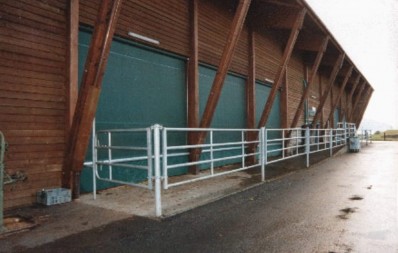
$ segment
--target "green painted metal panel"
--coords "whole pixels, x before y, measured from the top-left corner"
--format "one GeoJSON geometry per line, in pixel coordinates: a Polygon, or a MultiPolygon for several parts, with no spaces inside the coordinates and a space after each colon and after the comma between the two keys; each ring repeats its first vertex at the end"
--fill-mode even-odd
{"type": "MultiPolygon", "coordinates": [[[[103,82],[102,90],[96,115],[97,130],[103,129],[148,127],[156,123],[171,127],[186,127],[186,107],[185,62],[181,59],[144,48],[122,40],[115,39],[112,44],[111,50],[103,82]]],[[[81,31],[79,35],[79,73],[81,78],[88,49],[91,32],[81,31]]],[[[127,179],[137,182],[143,180],[147,177],[145,171],[118,168],[115,172],[116,178],[127,179]]],[[[121,144],[133,142],[137,145],[145,146],[146,138],[142,135],[120,135],[116,141],[121,144]]],[[[82,173],[81,180],[81,192],[92,191],[92,169],[85,168],[82,173]]],[[[113,185],[100,181],[98,186],[99,190],[113,185]]],[[[85,159],[91,162],[91,146],[85,159]]],[[[108,173],[108,168],[104,168],[99,172],[104,174],[108,173]]],[[[123,152],[119,152],[116,156],[124,156],[123,152]]]]}
{"type": "MultiPolygon", "coordinates": [[[[257,126],[270,92],[272,88],[264,83],[256,82],[256,99],[255,97],[256,103],[255,107],[256,113],[256,124],[257,126]]],[[[272,129],[281,128],[280,111],[280,92],[278,91],[271,109],[270,115],[268,120],[266,124],[266,128],[272,129]]],[[[267,134],[268,139],[274,139],[281,138],[281,135],[276,132],[267,134]]],[[[269,150],[282,148],[282,146],[278,144],[273,146],[269,148],[269,150]]],[[[269,154],[271,156],[276,156],[281,154],[281,152],[277,151],[269,154]]]]}
{"type": "Polygon", "coordinates": [[[339,117],[340,113],[340,109],[338,108],[337,107],[334,111],[334,128],[337,128],[337,123],[340,122],[340,118],[339,117]]]}
{"type": "MultiPolygon", "coordinates": [[[[245,79],[236,75],[228,74],[225,81],[213,118],[210,128],[246,128],[245,101],[245,79]]],[[[216,70],[210,67],[201,65],[199,68],[199,106],[200,116],[202,117],[208,98],[216,74],[216,70]]],[[[214,133],[213,143],[222,142],[232,142],[241,140],[241,135],[237,132],[226,132],[222,133],[214,133]]],[[[215,158],[238,155],[242,152],[239,150],[233,150],[231,151],[222,151],[213,153],[215,158]]],[[[223,165],[236,163],[242,161],[239,159],[228,159],[230,160],[216,162],[214,166],[223,166],[223,165]]],[[[202,160],[209,159],[210,153],[202,153],[201,158],[202,160]]],[[[204,169],[209,168],[210,164],[205,164],[200,167],[204,169]]],[[[209,143],[209,134],[206,139],[206,143],[209,143]]]]}

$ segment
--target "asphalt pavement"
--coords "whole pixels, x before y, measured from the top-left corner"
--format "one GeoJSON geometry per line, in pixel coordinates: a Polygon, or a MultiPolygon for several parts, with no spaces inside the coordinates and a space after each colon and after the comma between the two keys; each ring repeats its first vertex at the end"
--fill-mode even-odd
{"type": "Polygon", "coordinates": [[[327,160],[308,169],[304,169],[212,203],[163,220],[133,217],[111,223],[107,225],[70,236],[26,251],[28,252],[210,252],[384,252],[398,253],[398,142],[375,142],[356,153],[349,153],[327,160]]]}

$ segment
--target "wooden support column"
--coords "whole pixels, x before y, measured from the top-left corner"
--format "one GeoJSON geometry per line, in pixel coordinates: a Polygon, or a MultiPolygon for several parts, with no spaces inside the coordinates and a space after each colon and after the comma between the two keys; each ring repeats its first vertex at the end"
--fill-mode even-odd
{"type": "Polygon", "coordinates": [[[188,69],[189,69],[188,76],[188,127],[195,128],[199,126],[199,73],[198,42],[198,0],[191,0],[190,3],[191,27],[191,34],[190,55],[188,69]]]}
{"type": "Polygon", "coordinates": [[[67,143],[67,140],[72,123],[76,105],[78,93],[78,42],[79,20],[79,0],[70,0],[68,3],[68,30],[67,53],[67,67],[66,65],[67,74],[66,87],[67,95],[66,93],[68,107],[67,108],[67,113],[66,120],[67,124],[65,137],[67,143]]]}
{"type": "Polygon", "coordinates": [[[358,116],[357,120],[355,122],[357,127],[359,127],[360,124],[362,120],[367,107],[370,101],[371,97],[373,93],[373,89],[370,89],[369,91],[365,105],[366,106],[363,106],[362,110],[358,116]]]}
{"type": "Polygon", "coordinates": [[[116,24],[121,8],[122,0],[102,0],[100,6],[90,45],[83,75],[75,113],[74,116],[68,144],[68,153],[64,165],[64,169],[63,186],[67,188],[72,188],[74,198],[79,197],[80,172],[82,168],[87,149],[92,127],[92,122],[94,118],[100,94],[102,81],[116,24]]]}
{"type": "MultiPolygon", "coordinates": [[[[199,38],[198,33],[198,0],[191,0],[190,3],[190,15],[191,23],[190,21],[191,29],[190,56],[188,64],[188,85],[187,89],[188,109],[188,128],[195,128],[199,127],[199,71],[198,42],[199,38]]],[[[191,145],[195,144],[196,136],[197,132],[188,132],[188,143],[191,145]]],[[[190,161],[194,161],[195,157],[193,151],[190,154],[190,161]]],[[[196,166],[193,166],[189,169],[195,171],[197,170],[196,166]]]]}
{"type": "MultiPolygon", "coordinates": [[[[246,120],[247,120],[246,124],[247,128],[252,129],[256,127],[255,109],[255,105],[256,99],[255,101],[256,70],[256,65],[255,42],[255,34],[251,25],[249,27],[249,36],[248,41],[249,43],[248,76],[246,87],[246,120]]],[[[254,164],[256,160],[256,156],[248,156],[246,160],[248,164],[254,164]]],[[[254,153],[257,145],[249,145],[246,151],[248,153],[254,153]]],[[[247,136],[247,141],[252,141],[257,137],[250,131],[247,136]]]]}
{"type": "Polygon", "coordinates": [[[288,128],[288,96],[289,92],[288,73],[288,68],[286,68],[284,77],[283,82],[281,86],[281,92],[280,107],[281,123],[281,127],[284,128],[288,128]]]}
{"type": "Polygon", "coordinates": [[[334,114],[334,110],[335,110],[338,104],[341,99],[341,97],[345,89],[346,85],[347,84],[349,79],[351,76],[353,70],[353,66],[351,66],[344,78],[343,83],[342,83],[338,93],[333,103],[333,101],[332,100],[332,105],[331,110],[327,119],[328,119],[330,122],[334,114]]]}
{"type": "Polygon", "coordinates": [[[316,123],[320,116],[326,101],[327,97],[328,97],[336,78],[339,71],[340,70],[345,57],[345,53],[341,53],[338,58],[333,68],[329,81],[328,85],[326,88],[325,92],[324,92],[319,105],[318,106],[317,110],[312,123],[312,126],[316,125],[316,123]]]}
{"type": "Polygon", "coordinates": [[[300,115],[301,114],[303,109],[304,103],[308,98],[309,92],[314,82],[317,75],[318,69],[322,60],[324,54],[326,50],[329,40],[329,36],[328,36],[326,37],[325,37],[320,47],[319,48],[316,58],[311,70],[309,79],[308,80],[307,86],[302,95],[298,106],[296,110],[295,115],[292,122],[290,128],[294,128],[297,126],[300,115]]]}
{"type": "MultiPolygon", "coordinates": [[[[340,118],[343,118],[344,117],[347,122],[347,118],[348,116],[347,111],[349,108],[348,101],[350,100],[348,100],[350,96],[351,92],[348,95],[347,93],[346,99],[344,103],[342,103],[343,105],[344,111],[341,111],[340,114],[340,118]]],[[[359,74],[358,75],[354,81],[352,85],[353,88],[355,88],[359,82],[361,77],[359,74]]]]}
{"type": "MultiPolygon", "coordinates": [[[[330,128],[334,128],[334,113],[332,113],[332,116],[330,121],[327,117],[326,120],[327,121],[330,128]]],[[[333,86],[330,92],[330,109],[331,109],[333,105],[333,101],[335,96],[334,97],[334,93],[333,86]]],[[[325,128],[327,128],[326,126],[325,124],[325,128]]]]}
{"type": "Polygon", "coordinates": [[[298,35],[302,27],[306,13],[306,9],[302,9],[298,14],[295,21],[292,29],[286,46],[284,52],[281,63],[279,67],[274,80],[275,80],[262,113],[260,120],[258,124],[258,128],[264,127],[266,124],[274,101],[278,90],[283,80],[284,75],[289,61],[295,45],[298,35]]]}
{"type": "Polygon", "coordinates": [[[371,91],[370,86],[366,88],[363,93],[362,100],[361,98],[358,102],[358,105],[352,119],[352,123],[353,122],[357,124],[357,123],[361,116],[362,112],[366,109],[365,105],[367,101],[368,97],[369,96],[371,91]]]}
{"type": "MultiPolygon", "coordinates": [[[[323,92],[323,86],[324,86],[322,81],[322,77],[319,75],[319,101],[321,100],[323,92]]],[[[323,115],[324,117],[323,112],[323,108],[320,112],[320,122],[321,124],[319,125],[323,125],[323,117],[324,119],[323,115]]],[[[319,107],[319,104],[318,105],[319,107]]]]}
{"type": "Polygon", "coordinates": [[[360,103],[361,98],[363,98],[366,93],[370,88],[370,86],[368,86],[366,81],[365,81],[358,92],[357,97],[356,95],[354,101],[353,105],[352,110],[350,113],[350,121],[351,119],[354,123],[355,121],[355,116],[357,112],[358,114],[357,110],[360,103]]]}
{"type": "Polygon", "coordinates": [[[352,101],[353,95],[358,86],[358,85],[360,81],[361,75],[358,74],[358,76],[354,83],[350,92],[347,98],[347,99],[346,103],[347,101],[345,116],[347,122],[348,122],[350,113],[352,106],[352,101]]]}
{"type": "MultiPolygon", "coordinates": [[[[240,0],[233,21],[231,25],[231,29],[228,36],[221,58],[218,69],[211,88],[205,109],[204,110],[200,125],[201,128],[209,128],[220,96],[223,85],[237,45],[238,43],[239,37],[243,27],[248,10],[250,6],[251,0],[240,0]]],[[[198,132],[195,143],[199,144],[204,142],[206,137],[206,132],[198,132]]],[[[199,149],[193,149],[191,152],[191,159],[196,162],[199,158],[201,150],[199,149]]],[[[192,169],[191,167],[190,172],[196,174],[199,172],[199,168],[192,169]]]]}
{"type": "Polygon", "coordinates": [[[350,112],[349,117],[350,121],[353,120],[353,116],[354,114],[359,101],[363,94],[363,92],[367,84],[366,79],[359,88],[359,89],[356,96],[355,96],[354,100],[352,104],[352,108],[350,112]]]}
{"type": "Polygon", "coordinates": [[[249,30],[249,63],[248,76],[246,88],[246,107],[247,123],[246,121],[247,128],[255,128],[255,93],[256,71],[256,65],[255,46],[255,42],[254,33],[251,27],[249,30]]]}

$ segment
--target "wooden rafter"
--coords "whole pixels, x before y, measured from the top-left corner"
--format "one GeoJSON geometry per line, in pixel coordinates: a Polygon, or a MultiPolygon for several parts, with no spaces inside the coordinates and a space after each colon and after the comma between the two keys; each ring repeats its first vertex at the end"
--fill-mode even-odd
{"type": "Polygon", "coordinates": [[[284,80],[283,84],[281,86],[280,106],[281,123],[281,127],[284,128],[288,128],[288,112],[289,106],[288,108],[289,98],[288,100],[289,92],[288,72],[288,69],[285,70],[284,80]]]}
{"type": "Polygon", "coordinates": [[[309,92],[314,82],[317,75],[318,69],[323,57],[327,47],[329,39],[329,36],[325,36],[323,41],[319,48],[316,58],[311,70],[310,75],[307,86],[302,95],[298,106],[295,113],[293,120],[291,124],[291,128],[295,128],[296,127],[301,113],[303,108],[304,102],[308,97],[309,93],[309,92]]]}
{"type": "Polygon", "coordinates": [[[255,45],[255,36],[253,31],[250,27],[249,34],[249,57],[248,76],[246,88],[246,102],[247,128],[255,128],[255,88],[256,76],[256,72],[255,68],[256,68],[255,45]]]}
{"type": "Polygon", "coordinates": [[[324,106],[327,98],[332,88],[338,73],[341,68],[342,65],[345,57],[345,53],[341,53],[338,58],[333,68],[329,81],[328,85],[326,89],[321,98],[320,104],[319,104],[315,115],[313,120],[312,125],[313,126],[315,125],[320,116],[324,106]]]}
{"type": "Polygon", "coordinates": [[[352,103],[351,103],[353,95],[356,89],[357,88],[361,78],[361,76],[359,73],[355,81],[354,82],[350,92],[347,98],[346,105],[345,116],[346,120],[349,120],[349,111],[350,113],[352,103]]]}
{"type": "Polygon", "coordinates": [[[191,29],[190,58],[189,57],[188,68],[189,69],[188,76],[188,127],[195,128],[199,126],[199,73],[198,40],[198,0],[190,0],[191,29]]]}
{"type": "Polygon", "coordinates": [[[352,104],[352,109],[350,110],[349,119],[350,121],[353,120],[353,116],[354,114],[359,101],[362,96],[362,93],[367,85],[366,79],[359,88],[359,89],[356,96],[355,97],[352,104]]]}
{"type": "Polygon", "coordinates": [[[67,149],[68,151],[64,164],[64,169],[63,186],[69,188],[73,188],[73,195],[75,198],[79,196],[79,184],[80,172],[82,169],[90,137],[90,133],[92,128],[92,122],[95,116],[97,106],[101,90],[101,86],[104,73],[116,24],[121,8],[122,0],[103,0],[100,6],[92,37],[81,83],[76,109],[73,120],[67,149]]]}
{"type": "MultiPolygon", "coordinates": [[[[68,8],[68,42],[67,59],[68,59],[66,68],[67,72],[67,83],[66,87],[68,87],[67,92],[68,109],[66,123],[67,121],[67,133],[68,133],[72,125],[77,99],[78,93],[78,40],[79,18],[79,0],[70,0],[68,8]]],[[[68,134],[65,135],[68,136],[68,134]]]]}
{"type": "Polygon", "coordinates": [[[303,9],[298,12],[294,25],[292,29],[286,46],[284,52],[281,63],[279,67],[274,80],[275,80],[262,113],[260,120],[258,124],[258,128],[265,126],[269,116],[274,101],[278,90],[282,82],[285,72],[296,42],[299,33],[302,27],[307,9],[303,9]]]}
{"type": "MultiPolygon", "coordinates": [[[[255,38],[255,34],[251,26],[249,26],[249,39],[248,37],[249,45],[249,56],[248,77],[246,87],[246,126],[250,129],[255,128],[255,97],[256,73],[256,69],[255,38]]],[[[254,153],[256,146],[254,145],[249,145],[246,153],[254,153]]],[[[249,156],[247,160],[248,164],[255,164],[255,156],[249,156]]],[[[247,138],[248,141],[251,141],[256,137],[249,131],[247,138]]]]}
{"type": "Polygon", "coordinates": [[[371,88],[368,93],[367,99],[365,105],[360,109],[362,109],[358,116],[357,120],[355,122],[357,127],[359,127],[360,124],[362,120],[367,107],[370,101],[371,97],[373,93],[373,91],[371,88]]]}
{"type": "Polygon", "coordinates": [[[355,120],[355,116],[357,112],[358,114],[357,110],[361,100],[361,98],[363,98],[366,93],[370,88],[369,84],[368,86],[367,83],[368,82],[364,82],[362,86],[361,86],[359,91],[358,92],[357,96],[355,96],[353,103],[352,110],[350,113],[350,120],[353,121],[355,120]]]}
{"type": "MultiPolygon", "coordinates": [[[[198,0],[192,0],[190,3],[190,15],[191,35],[190,52],[190,56],[188,64],[188,85],[187,89],[188,93],[188,127],[193,128],[197,128],[199,125],[199,68],[198,45],[199,41],[198,28],[198,0]]],[[[193,145],[196,140],[196,132],[188,132],[188,143],[193,145]]],[[[190,161],[192,161],[196,156],[191,151],[190,156],[190,161]]],[[[198,171],[196,166],[193,166],[189,170],[194,172],[198,171]]]]}
{"type": "Polygon", "coordinates": [[[340,88],[336,97],[332,103],[332,105],[331,110],[327,119],[330,121],[331,121],[334,114],[335,109],[336,109],[339,102],[347,84],[349,79],[351,76],[353,70],[353,66],[351,64],[351,66],[347,73],[346,74],[342,84],[341,84],[340,88]]]}
{"type": "Polygon", "coordinates": [[[362,116],[362,115],[366,109],[366,105],[370,95],[372,91],[372,90],[369,86],[364,93],[363,99],[359,101],[360,106],[357,107],[356,113],[355,113],[352,121],[358,125],[358,122],[362,116]]]}
{"type": "Polygon", "coordinates": [[[326,46],[324,49],[325,40],[327,40],[326,45],[329,40],[329,36],[327,36],[319,34],[315,34],[305,33],[303,31],[297,39],[296,45],[295,47],[300,50],[314,52],[319,52],[323,49],[324,52],[326,49],[326,46]]]}
{"type": "MultiPolygon", "coordinates": [[[[202,117],[200,124],[200,128],[207,128],[210,126],[219,98],[221,94],[222,88],[238,42],[248,10],[250,6],[251,0],[240,0],[233,21],[231,25],[231,29],[228,36],[221,58],[217,72],[215,77],[213,83],[202,117]]],[[[206,132],[198,132],[195,138],[195,143],[204,143],[206,136],[206,132]]],[[[193,149],[191,155],[191,159],[195,160],[199,159],[200,152],[201,151],[197,149],[193,149]]],[[[191,173],[198,173],[200,169],[196,168],[195,170],[191,169],[191,173]]]]}

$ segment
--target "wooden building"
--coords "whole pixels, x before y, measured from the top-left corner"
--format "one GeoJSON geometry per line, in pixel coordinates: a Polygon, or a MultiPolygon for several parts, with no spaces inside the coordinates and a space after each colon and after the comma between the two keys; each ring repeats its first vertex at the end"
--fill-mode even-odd
{"type": "MultiPolygon", "coordinates": [[[[95,114],[101,127],[146,127],[156,123],[176,127],[196,127],[255,128],[263,126],[279,128],[299,127],[306,123],[331,128],[341,121],[360,123],[373,89],[338,43],[304,0],[120,0],[0,0],[0,128],[9,144],[5,162],[7,174],[24,173],[26,180],[5,186],[5,208],[12,208],[33,203],[38,190],[51,187],[72,187],[81,175],[80,171],[86,154],[92,120],[95,114]],[[314,117],[309,119],[307,108],[314,108],[316,112],[314,117]]],[[[189,142],[200,142],[203,136],[190,136],[189,142]]]]}

